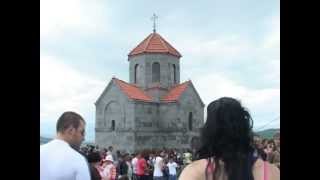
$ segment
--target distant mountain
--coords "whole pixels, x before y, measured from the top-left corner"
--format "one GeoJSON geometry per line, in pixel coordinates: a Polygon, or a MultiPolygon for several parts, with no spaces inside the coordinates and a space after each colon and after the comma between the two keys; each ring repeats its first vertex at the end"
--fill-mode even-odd
{"type": "MultiPolygon", "coordinates": [[[[281,130],[279,129],[266,129],[266,130],[255,132],[256,133],[262,137],[265,138],[269,139],[273,138],[273,135],[281,130]]],[[[44,137],[40,136],[40,145],[43,144],[44,144],[52,140],[53,138],[44,137]]],[[[85,142],[82,143],[84,144],[92,144],[94,143],[89,141],[85,141],[85,142]]]]}
{"type": "Polygon", "coordinates": [[[258,134],[262,137],[264,138],[271,139],[272,139],[274,134],[277,134],[275,133],[280,132],[280,129],[266,129],[266,130],[255,132],[258,134]]]}

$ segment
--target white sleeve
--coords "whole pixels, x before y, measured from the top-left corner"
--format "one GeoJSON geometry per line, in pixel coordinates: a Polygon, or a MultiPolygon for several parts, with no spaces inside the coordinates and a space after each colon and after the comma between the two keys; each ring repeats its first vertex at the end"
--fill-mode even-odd
{"type": "Polygon", "coordinates": [[[76,180],[91,180],[90,172],[89,167],[85,159],[84,158],[83,156],[82,159],[79,160],[79,162],[76,167],[77,168],[76,171],[76,180]]]}

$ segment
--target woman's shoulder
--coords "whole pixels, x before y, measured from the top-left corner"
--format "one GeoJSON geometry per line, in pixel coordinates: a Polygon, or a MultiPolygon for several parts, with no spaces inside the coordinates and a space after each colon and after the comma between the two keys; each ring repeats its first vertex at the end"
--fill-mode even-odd
{"type": "Polygon", "coordinates": [[[262,159],[257,159],[253,166],[253,174],[256,180],[257,179],[261,179],[263,175],[264,170],[264,166],[267,166],[266,170],[268,171],[269,179],[274,180],[280,180],[280,172],[278,168],[274,165],[266,161],[260,160],[262,159]]]}
{"type": "Polygon", "coordinates": [[[202,159],[194,161],[185,167],[179,177],[179,180],[194,180],[203,179],[204,171],[206,167],[207,161],[206,159],[202,159]]]}

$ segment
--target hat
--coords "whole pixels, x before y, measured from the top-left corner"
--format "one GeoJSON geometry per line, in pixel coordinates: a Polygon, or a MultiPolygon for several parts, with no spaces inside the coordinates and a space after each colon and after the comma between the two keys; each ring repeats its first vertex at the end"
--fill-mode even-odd
{"type": "Polygon", "coordinates": [[[109,161],[114,162],[112,155],[107,155],[103,161],[109,161]]]}

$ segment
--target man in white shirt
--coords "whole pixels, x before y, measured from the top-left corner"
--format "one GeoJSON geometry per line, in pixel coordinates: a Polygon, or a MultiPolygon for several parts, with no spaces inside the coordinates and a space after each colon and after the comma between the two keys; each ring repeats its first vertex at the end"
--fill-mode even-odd
{"type": "Polygon", "coordinates": [[[178,166],[176,162],[174,162],[172,156],[169,160],[169,163],[168,161],[167,166],[169,170],[169,180],[177,180],[177,174],[176,169],[178,166]]]}
{"type": "Polygon", "coordinates": [[[135,156],[132,160],[131,162],[133,170],[133,180],[137,180],[137,167],[138,157],[137,159],[138,154],[136,155],[135,156]]]}
{"type": "Polygon", "coordinates": [[[159,155],[155,158],[154,169],[153,175],[154,179],[155,180],[163,180],[163,174],[162,169],[163,171],[164,165],[163,158],[162,158],[164,155],[163,151],[162,153],[161,151],[160,155],[159,155]]]}
{"type": "Polygon", "coordinates": [[[60,117],[57,122],[57,137],[53,140],[46,144],[40,146],[40,180],[90,180],[90,174],[88,165],[85,157],[74,149],[79,149],[81,144],[84,139],[85,131],[85,122],[83,118],[78,114],[74,112],[64,112],[60,117]]]}

